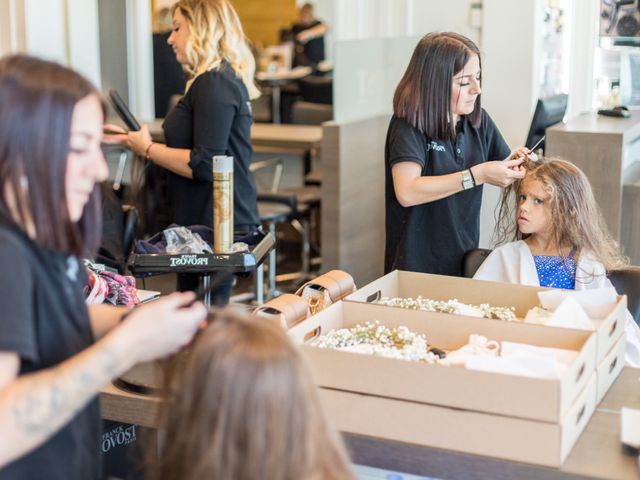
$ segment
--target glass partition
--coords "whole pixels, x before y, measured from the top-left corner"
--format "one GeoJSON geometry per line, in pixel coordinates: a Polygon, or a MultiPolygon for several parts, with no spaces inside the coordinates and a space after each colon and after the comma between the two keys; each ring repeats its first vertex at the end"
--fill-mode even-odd
{"type": "Polygon", "coordinates": [[[334,121],[341,123],[392,112],[392,101],[394,90],[404,72],[413,51],[420,37],[401,37],[338,41],[334,45],[334,121]]]}

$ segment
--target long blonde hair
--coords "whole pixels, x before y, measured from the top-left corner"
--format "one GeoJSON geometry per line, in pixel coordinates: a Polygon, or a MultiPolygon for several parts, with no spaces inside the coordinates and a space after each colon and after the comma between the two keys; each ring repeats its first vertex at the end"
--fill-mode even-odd
{"type": "Polygon", "coordinates": [[[337,434],[328,426],[319,403],[315,386],[299,353],[279,326],[264,319],[224,311],[211,318],[211,324],[198,338],[186,361],[175,369],[168,380],[174,392],[164,411],[167,442],[159,457],[159,480],[194,480],[198,479],[225,480],[254,480],[260,478],[272,480],[333,480],[354,479],[345,453],[337,434]]]}
{"type": "MultiPolygon", "coordinates": [[[[584,173],[574,164],[558,158],[541,158],[537,161],[526,161],[523,165],[526,171],[525,179],[538,180],[549,195],[550,216],[553,220],[553,242],[560,252],[561,248],[574,247],[577,254],[588,252],[605,267],[607,271],[619,268],[628,264],[628,259],[620,253],[619,245],[610,234],[593,194],[589,181],[584,173]]],[[[515,182],[503,192],[496,229],[496,242],[500,244],[515,240],[525,239],[529,236],[519,233],[516,222],[518,207],[518,198],[523,180],[515,182]]]]}
{"type": "Polygon", "coordinates": [[[255,59],[250,49],[239,18],[236,11],[228,0],[180,0],[173,7],[173,12],[178,8],[185,18],[189,27],[189,39],[187,43],[186,52],[188,63],[185,68],[190,78],[187,84],[187,90],[195,78],[201,74],[212,69],[218,69],[223,61],[227,61],[235,73],[243,82],[251,99],[258,98],[261,94],[254,82],[255,64],[255,59]]]}

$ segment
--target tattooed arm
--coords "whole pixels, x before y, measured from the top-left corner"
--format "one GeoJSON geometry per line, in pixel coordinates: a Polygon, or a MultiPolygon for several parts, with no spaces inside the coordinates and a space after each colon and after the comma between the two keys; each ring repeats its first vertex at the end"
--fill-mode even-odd
{"type": "Polygon", "coordinates": [[[65,425],[94,397],[105,384],[139,362],[151,360],[174,352],[189,341],[206,315],[206,309],[199,303],[187,308],[179,308],[193,298],[193,294],[175,294],[141,308],[127,317],[126,321],[106,335],[97,343],[71,358],[54,367],[34,373],[19,376],[19,356],[12,352],[0,352],[0,467],[38,447],[65,425]]]}

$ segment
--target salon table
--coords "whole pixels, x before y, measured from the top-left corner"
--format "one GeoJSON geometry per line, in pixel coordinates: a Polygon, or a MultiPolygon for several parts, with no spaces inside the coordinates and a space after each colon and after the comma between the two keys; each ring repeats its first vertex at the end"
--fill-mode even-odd
{"type": "Polygon", "coordinates": [[[280,106],[281,88],[282,86],[310,75],[312,71],[311,67],[305,66],[300,66],[290,69],[273,72],[260,72],[256,74],[256,80],[261,84],[271,87],[272,111],[272,122],[275,124],[281,124],[280,111],[280,106]]]}
{"type": "MultiPolygon", "coordinates": [[[[264,123],[254,123],[251,128],[251,142],[254,147],[264,147],[294,149],[304,149],[319,148],[322,142],[323,134],[321,126],[313,125],[276,124],[264,123]]],[[[147,123],[149,130],[154,141],[164,143],[164,134],[162,128],[163,119],[156,119],[147,123]]]]}
{"type": "MultiPolygon", "coordinates": [[[[637,452],[632,452],[620,444],[620,410],[623,406],[640,409],[640,369],[625,367],[596,410],[562,467],[552,468],[492,458],[357,435],[343,434],[354,463],[389,470],[444,479],[469,480],[543,479],[554,480],[599,479],[623,480],[640,479],[637,452]]],[[[107,385],[101,392],[102,414],[104,419],[156,428],[160,401],[157,397],[139,395],[123,391],[112,385],[107,385]]]]}
{"type": "MultiPolygon", "coordinates": [[[[302,153],[305,157],[305,175],[313,169],[315,160],[321,147],[323,136],[323,127],[318,125],[300,125],[286,124],[254,123],[251,128],[251,143],[255,150],[266,149],[271,152],[283,152],[302,153]]],[[[162,128],[163,119],[156,119],[147,123],[154,142],[164,143],[164,134],[162,128]]]]}

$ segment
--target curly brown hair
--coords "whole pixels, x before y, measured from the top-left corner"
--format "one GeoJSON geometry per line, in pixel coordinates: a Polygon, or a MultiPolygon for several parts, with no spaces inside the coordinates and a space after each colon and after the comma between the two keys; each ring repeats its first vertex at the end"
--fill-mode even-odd
{"type": "MultiPolygon", "coordinates": [[[[560,257],[563,248],[574,248],[576,260],[580,254],[588,252],[609,271],[626,266],[630,261],[620,253],[619,245],[609,232],[604,219],[593,194],[591,186],[585,174],[576,166],[570,162],[557,158],[542,157],[537,161],[528,160],[522,165],[526,171],[525,179],[538,180],[549,195],[550,216],[553,220],[553,241],[560,257]]],[[[525,239],[530,235],[522,234],[518,229],[517,224],[518,198],[524,179],[515,182],[503,192],[499,207],[494,239],[498,245],[512,241],[525,239]]]]}
{"type": "Polygon", "coordinates": [[[354,480],[345,451],[339,438],[324,417],[315,386],[300,354],[281,327],[265,319],[226,309],[211,315],[209,327],[199,335],[187,358],[177,365],[166,380],[174,391],[164,410],[167,440],[159,457],[159,480],[221,479],[250,480],[261,478],[273,480],[354,480]]]}

